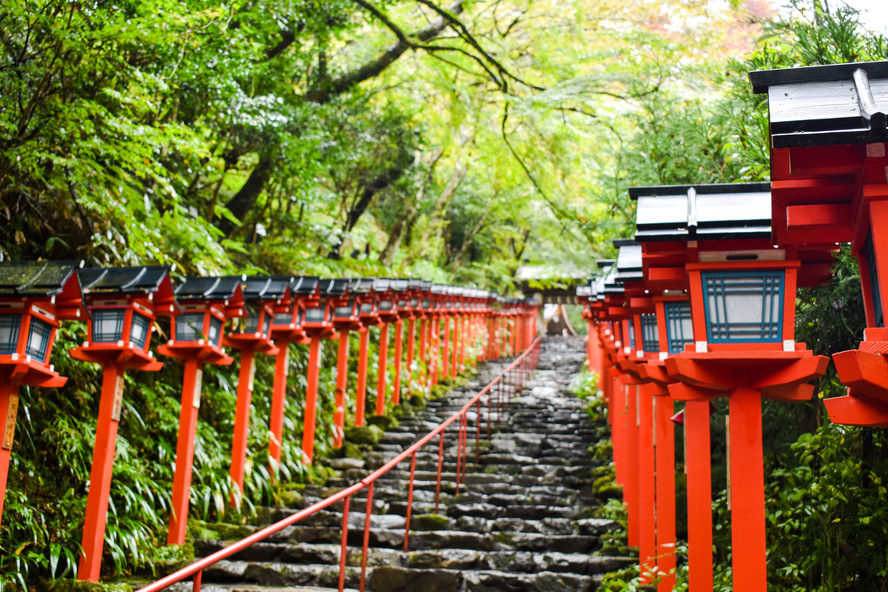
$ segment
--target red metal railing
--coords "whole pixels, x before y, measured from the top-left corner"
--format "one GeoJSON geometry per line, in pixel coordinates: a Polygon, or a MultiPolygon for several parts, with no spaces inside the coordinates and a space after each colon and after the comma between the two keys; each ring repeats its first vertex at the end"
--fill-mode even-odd
{"type": "Polygon", "coordinates": [[[175,583],[191,577],[193,581],[193,592],[199,592],[203,570],[242,551],[255,543],[262,541],[275,533],[341,501],[343,506],[339,585],[340,592],[345,589],[348,524],[351,497],[366,488],[366,504],[359,590],[363,592],[365,588],[374,486],[376,481],[409,457],[410,461],[410,477],[407,498],[406,522],[403,550],[408,550],[417,451],[438,436],[438,457],[435,499],[435,512],[438,512],[443,468],[445,432],[450,425],[457,422],[458,430],[455,482],[455,494],[459,494],[460,485],[465,484],[466,458],[468,446],[468,412],[476,407],[475,432],[475,455],[478,460],[481,434],[482,399],[487,396],[486,434],[489,441],[491,435],[492,414],[496,414],[498,424],[513,394],[520,393],[529,375],[536,366],[539,359],[541,339],[537,339],[493,380],[469,400],[460,410],[366,478],[300,511],[190,565],[142,588],[136,592],[157,592],[175,583]]]}

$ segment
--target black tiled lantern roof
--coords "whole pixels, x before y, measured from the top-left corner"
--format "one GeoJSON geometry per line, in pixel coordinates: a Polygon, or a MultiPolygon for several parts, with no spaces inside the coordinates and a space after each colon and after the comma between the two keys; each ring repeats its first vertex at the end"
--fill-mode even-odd
{"type": "Polygon", "coordinates": [[[274,301],[283,298],[287,293],[290,283],[289,277],[283,276],[273,277],[267,276],[252,276],[247,278],[243,285],[243,296],[246,301],[274,301]]]}
{"type": "Polygon", "coordinates": [[[773,148],[778,148],[883,142],[888,141],[886,130],[886,113],[888,109],[888,61],[878,61],[750,72],[749,77],[755,93],[768,93],[773,148]]]}
{"type": "Polygon", "coordinates": [[[618,257],[616,263],[616,274],[614,278],[616,282],[630,282],[643,280],[642,261],[642,248],[640,244],[631,240],[619,239],[614,241],[614,245],[619,247],[618,257]]]}
{"type": "Polygon", "coordinates": [[[617,281],[617,269],[616,265],[612,265],[604,270],[604,272],[601,278],[601,283],[602,289],[598,292],[601,294],[623,294],[625,291],[623,284],[617,281]]]}
{"type": "Polygon", "coordinates": [[[353,278],[348,280],[348,289],[350,294],[369,294],[373,289],[374,282],[373,278],[353,278]]]}
{"type": "Polygon", "coordinates": [[[391,282],[393,291],[398,292],[403,292],[407,290],[409,285],[409,280],[405,279],[392,279],[391,282]]]}
{"type": "MultiPolygon", "coordinates": [[[[66,287],[72,278],[83,265],[83,261],[23,261],[21,262],[7,262],[0,264],[0,296],[37,297],[49,297],[59,295],[66,287]]],[[[79,278],[74,277],[78,298],[80,294],[79,278]]]]}
{"type": "Polygon", "coordinates": [[[640,242],[670,240],[703,240],[745,238],[771,238],[771,204],[770,183],[737,183],[726,184],[638,187],[628,189],[630,197],[638,201],[636,240],[640,242]]]}
{"type": "Polygon", "coordinates": [[[168,280],[170,268],[166,266],[149,266],[141,267],[136,266],[132,267],[90,268],[79,270],[80,278],[84,293],[99,294],[147,294],[160,290],[164,280],[168,280]]]}
{"type": "Polygon", "coordinates": [[[386,292],[392,289],[392,280],[387,278],[375,278],[374,281],[373,288],[375,292],[386,292]]]}
{"type": "Polygon", "coordinates": [[[319,289],[321,296],[341,297],[347,295],[349,280],[345,279],[325,279],[320,281],[319,289]]]}
{"type": "Polygon", "coordinates": [[[320,284],[320,279],[316,276],[300,276],[296,278],[297,284],[296,282],[293,288],[293,292],[299,296],[310,296],[314,295],[318,292],[320,284]]]}
{"type": "Polygon", "coordinates": [[[235,297],[244,280],[243,276],[204,277],[196,276],[190,276],[185,278],[184,282],[177,286],[175,293],[178,300],[182,301],[201,300],[227,300],[235,297]]]}

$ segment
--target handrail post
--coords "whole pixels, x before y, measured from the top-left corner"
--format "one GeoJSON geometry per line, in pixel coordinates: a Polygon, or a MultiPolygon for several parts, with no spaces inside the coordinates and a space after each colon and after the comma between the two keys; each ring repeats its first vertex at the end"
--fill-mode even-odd
{"type": "Polygon", "coordinates": [[[192,592],[200,592],[201,587],[202,583],[202,576],[203,570],[194,573],[193,579],[192,592]]]}
{"type": "Polygon", "coordinates": [[[417,453],[415,450],[411,458],[410,480],[409,481],[407,505],[406,511],[405,530],[404,544],[403,548],[404,552],[408,552],[409,535],[412,510],[413,494],[417,453]]]}
{"type": "Polygon", "coordinates": [[[373,494],[375,481],[371,481],[367,490],[367,504],[366,508],[364,530],[362,552],[361,571],[359,588],[360,592],[364,592],[366,581],[366,570],[368,559],[369,548],[370,528],[372,512],[373,494]]]}
{"type": "Polygon", "coordinates": [[[348,528],[349,510],[351,495],[344,498],[342,525],[341,550],[340,561],[339,592],[344,592],[346,573],[347,554],[348,532],[348,528]]]}
{"type": "Polygon", "coordinates": [[[443,461],[444,445],[444,431],[442,430],[439,437],[439,454],[437,472],[437,477],[435,501],[435,514],[438,514],[441,485],[441,478],[443,461]]]}
{"type": "Polygon", "coordinates": [[[461,471],[462,455],[463,429],[463,425],[465,418],[464,412],[460,417],[458,425],[458,432],[456,457],[455,480],[455,496],[459,495],[461,471]]]}
{"type": "Polygon", "coordinates": [[[478,464],[479,462],[480,448],[480,425],[482,409],[481,400],[479,397],[476,407],[476,419],[475,426],[476,430],[475,439],[475,463],[478,464]]]}

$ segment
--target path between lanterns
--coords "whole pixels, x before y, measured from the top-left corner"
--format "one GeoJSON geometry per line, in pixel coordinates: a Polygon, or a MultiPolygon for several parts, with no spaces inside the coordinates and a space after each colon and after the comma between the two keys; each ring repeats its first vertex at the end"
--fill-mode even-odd
{"type": "MultiPolygon", "coordinates": [[[[470,441],[466,482],[455,497],[456,431],[447,435],[439,514],[435,514],[437,446],[425,446],[418,454],[408,553],[403,551],[409,462],[403,463],[375,485],[366,589],[378,592],[522,591],[526,592],[593,591],[605,573],[633,563],[635,559],[602,555],[601,535],[618,528],[614,522],[590,517],[600,502],[592,496],[593,468],[598,464],[587,449],[595,443],[600,429],[589,422],[582,402],[566,390],[584,359],[582,338],[545,340],[538,368],[520,397],[513,399],[489,445],[482,445],[476,464],[473,437],[470,441]]],[[[341,531],[341,504],[320,512],[204,572],[202,589],[206,592],[314,591],[337,588],[341,531]]],[[[194,542],[198,556],[204,556],[361,479],[454,413],[505,367],[506,361],[482,364],[476,377],[464,386],[432,401],[414,416],[401,418],[400,425],[388,429],[378,445],[361,460],[343,459],[329,461],[338,473],[323,486],[306,486],[299,503],[290,508],[259,509],[265,523],[245,526],[208,525],[217,536],[194,542]]],[[[366,497],[352,499],[346,587],[358,588],[366,497]]],[[[191,589],[191,583],[180,583],[168,589],[181,592],[191,589]]],[[[469,434],[474,434],[475,413],[469,415],[469,434]]],[[[482,411],[481,426],[486,430],[486,410],[482,411]]]]}

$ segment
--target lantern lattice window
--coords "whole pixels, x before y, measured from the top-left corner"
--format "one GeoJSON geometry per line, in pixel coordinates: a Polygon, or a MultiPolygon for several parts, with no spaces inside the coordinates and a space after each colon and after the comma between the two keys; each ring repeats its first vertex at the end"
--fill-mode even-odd
{"type": "Polygon", "coordinates": [[[702,274],[708,341],[712,343],[776,342],[782,341],[782,327],[784,272],[776,270],[748,270],[732,272],[707,272],[702,274]]]}

